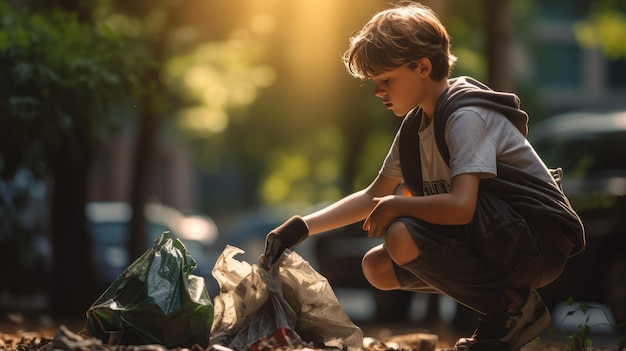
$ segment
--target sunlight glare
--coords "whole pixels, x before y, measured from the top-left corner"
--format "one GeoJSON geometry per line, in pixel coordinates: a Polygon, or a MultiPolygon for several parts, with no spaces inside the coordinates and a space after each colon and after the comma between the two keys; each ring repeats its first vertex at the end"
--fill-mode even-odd
{"type": "Polygon", "coordinates": [[[210,80],[215,78],[213,73],[213,69],[205,65],[196,65],[192,67],[187,69],[183,77],[184,83],[190,90],[197,89],[203,89],[210,84],[210,80]]]}
{"type": "Polygon", "coordinates": [[[216,134],[224,131],[228,125],[228,116],[224,110],[220,109],[213,109],[202,106],[184,109],[180,111],[180,125],[183,129],[199,133],[212,133],[216,134]]]}
{"type": "Polygon", "coordinates": [[[230,102],[234,105],[240,105],[244,106],[253,103],[257,96],[257,91],[255,86],[249,82],[243,81],[239,84],[238,84],[230,89],[230,102]]]}
{"type": "Polygon", "coordinates": [[[208,217],[202,216],[189,216],[182,219],[178,225],[178,235],[181,239],[198,241],[209,244],[215,241],[218,236],[218,230],[214,221],[208,217]]]}
{"type": "Polygon", "coordinates": [[[276,78],[276,72],[272,67],[268,66],[258,66],[253,68],[250,77],[251,81],[258,87],[267,87],[271,86],[274,82],[276,78]]]}
{"type": "Polygon", "coordinates": [[[250,23],[250,28],[255,34],[262,35],[267,35],[273,32],[275,26],[275,22],[274,18],[267,14],[261,13],[253,17],[250,23]]]}
{"type": "Polygon", "coordinates": [[[203,104],[207,106],[217,108],[221,108],[225,107],[228,102],[229,96],[228,88],[226,87],[218,81],[212,80],[207,80],[207,84],[201,89],[194,90],[194,93],[200,95],[198,96],[203,104]]]}

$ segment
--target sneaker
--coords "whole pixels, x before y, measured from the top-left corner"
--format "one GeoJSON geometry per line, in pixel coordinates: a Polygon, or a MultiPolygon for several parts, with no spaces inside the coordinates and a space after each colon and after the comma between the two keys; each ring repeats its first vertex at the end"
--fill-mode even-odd
{"type": "Polygon", "coordinates": [[[454,347],[454,351],[515,351],[533,340],[549,327],[551,320],[550,313],[535,290],[531,290],[528,298],[521,310],[507,309],[482,316],[478,327],[470,338],[462,338],[458,340],[454,347]]]}

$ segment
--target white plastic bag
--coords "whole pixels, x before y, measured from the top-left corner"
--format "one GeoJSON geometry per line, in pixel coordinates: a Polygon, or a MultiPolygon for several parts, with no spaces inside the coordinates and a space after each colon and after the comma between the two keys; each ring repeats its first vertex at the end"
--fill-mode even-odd
{"type": "Polygon", "coordinates": [[[302,341],[320,347],[334,347],[351,350],[361,350],[363,338],[362,330],[352,322],[340,305],[328,281],[296,253],[287,250],[272,267],[269,271],[256,265],[236,260],[234,256],[245,251],[232,246],[227,246],[217,261],[213,270],[213,275],[220,285],[220,294],[214,298],[214,319],[211,331],[210,345],[218,344],[237,350],[246,350],[254,343],[282,328],[293,330],[302,341]]]}

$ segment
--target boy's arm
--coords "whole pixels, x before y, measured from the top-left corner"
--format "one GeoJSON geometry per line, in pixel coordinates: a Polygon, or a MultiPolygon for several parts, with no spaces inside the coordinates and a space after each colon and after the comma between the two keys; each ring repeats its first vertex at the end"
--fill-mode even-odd
{"type": "Polygon", "coordinates": [[[468,224],[473,218],[478,194],[480,175],[476,173],[468,173],[455,176],[451,181],[451,193],[415,197],[391,196],[379,197],[375,199],[374,207],[364,223],[363,229],[368,231],[368,236],[382,237],[385,231],[394,219],[401,217],[414,217],[433,224],[450,225],[468,224]]]}
{"type": "Polygon", "coordinates": [[[309,234],[315,234],[327,231],[348,225],[357,222],[366,218],[375,206],[374,198],[380,197],[392,194],[403,179],[399,177],[391,177],[379,174],[367,188],[352,194],[318,211],[303,217],[309,228],[309,234]]]}
{"type": "Polygon", "coordinates": [[[264,264],[273,264],[287,247],[291,249],[311,235],[337,228],[356,222],[365,218],[375,204],[373,198],[391,194],[401,182],[402,178],[391,177],[380,175],[365,189],[355,193],[323,209],[304,217],[294,216],[267,234],[265,244],[265,251],[259,260],[264,264]]]}

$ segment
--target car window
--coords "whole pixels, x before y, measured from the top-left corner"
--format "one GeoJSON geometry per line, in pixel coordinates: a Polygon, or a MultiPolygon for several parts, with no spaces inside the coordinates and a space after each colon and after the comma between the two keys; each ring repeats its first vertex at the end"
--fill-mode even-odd
{"type": "Polygon", "coordinates": [[[568,176],[578,178],[600,176],[607,176],[613,174],[623,174],[626,170],[626,131],[617,131],[601,133],[589,133],[566,136],[559,136],[537,142],[533,145],[548,167],[562,167],[568,176]]]}
{"type": "MultiPolygon", "coordinates": [[[[90,225],[90,229],[95,246],[126,246],[128,238],[128,223],[116,222],[92,222],[90,225]]],[[[171,231],[171,229],[165,225],[152,223],[147,223],[146,234],[147,232],[145,247],[148,248],[152,246],[155,239],[159,237],[164,231],[171,231]]]]}
{"type": "Polygon", "coordinates": [[[99,246],[103,245],[108,246],[114,246],[123,245],[126,241],[128,228],[126,223],[118,222],[92,222],[90,225],[90,229],[95,246],[99,246]]]}
{"type": "MultiPolygon", "coordinates": [[[[155,239],[157,239],[163,232],[168,231],[172,232],[172,229],[164,225],[155,223],[149,222],[146,229],[148,234],[146,238],[146,243],[147,247],[151,247],[155,239]]],[[[175,235],[175,232],[171,234],[175,235]]]]}

